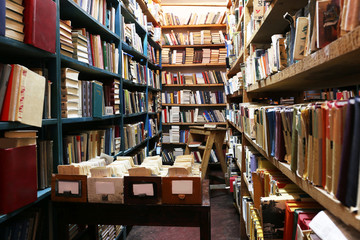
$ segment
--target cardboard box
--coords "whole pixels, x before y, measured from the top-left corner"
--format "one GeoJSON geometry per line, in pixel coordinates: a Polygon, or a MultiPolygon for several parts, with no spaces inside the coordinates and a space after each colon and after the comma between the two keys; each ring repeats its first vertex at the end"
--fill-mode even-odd
{"type": "Polygon", "coordinates": [[[121,204],[124,203],[124,190],[123,192],[124,184],[124,179],[121,177],[101,177],[97,178],[88,178],[87,182],[88,188],[88,201],[96,203],[117,203],[121,204]]]}
{"type": "Polygon", "coordinates": [[[162,197],[161,190],[162,192],[161,185],[161,177],[156,177],[150,176],[152,177],[146,176],[148,177],[142,176],[143,177],[135,176],[124,176],[124,204],[161,204],[161,195],[162,197]]]}
{"type": "Polygon", "coordinates": [[[163,177],[162,182],[162,202],[165,204],[202,204],[202,196],[201,177],[163,177]]]}
{"type": "Polygon", "coordinates": [[[51,197],[52,201],[69,202],[87,202],[87,175],[67,175],[53,174],[51,184],[51,197]]]}

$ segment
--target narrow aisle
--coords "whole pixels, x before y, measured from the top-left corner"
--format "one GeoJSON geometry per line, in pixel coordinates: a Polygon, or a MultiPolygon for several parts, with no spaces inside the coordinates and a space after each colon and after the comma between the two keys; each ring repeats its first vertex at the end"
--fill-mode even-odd
{"type": "MultiPolygon", "coordinates": [[[[233,198],[231,194],[224,190],[211,190],[211,234],[212,240],[236,240],[240,239],[239,216],[233,204],[233,198]]],[[[161,227],[139,226],[134,226],[126,240],[191,240],[200,239],[200,232],[199,228],[193,227],[161,227]]]]}

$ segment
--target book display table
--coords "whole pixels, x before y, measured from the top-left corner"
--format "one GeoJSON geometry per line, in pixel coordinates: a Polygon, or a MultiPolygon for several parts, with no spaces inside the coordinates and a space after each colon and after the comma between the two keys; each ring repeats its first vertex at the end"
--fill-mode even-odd
{"type": "MultiPolygon", "coordinates": [[[[209,184],[209,180],[203,180],[202,187],[202,205],[167,205],[163,204],[157,205],[153,204],[143,205],[117,204],[87,203],[65,202],[53,202],[54,210],[54,219],[56,219],[54,226],[55,236],[59,239],[69,239],[69,224],[85,224],[89,225],[89,230],[94,229],[96,224],[121,225],[126,225],[131,226],[135,225],[146,226],[172,226],[195,227],[200,227],[200,237],[202,240],[211,239],[211,218],[210,209],[209,184]]],[[[96,232],[92,235],[96,240],[96,232]]]]}

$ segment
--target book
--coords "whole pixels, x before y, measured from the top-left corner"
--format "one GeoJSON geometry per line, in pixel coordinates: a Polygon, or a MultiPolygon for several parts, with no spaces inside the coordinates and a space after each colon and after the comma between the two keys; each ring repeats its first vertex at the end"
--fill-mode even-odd
{"type": "Polygon", "coordinates": [[[96,81],[92,81],[92,116],[95,117],[102,117],[103,113],[103,84],[100,82],[96,81]]]}
{"type": "Polygon", "coordinates": [[[25,35],[24,42],[32,45],[36,47],[55,54],[56,30],[56,15],[57,8],[55,2],[51,0],[30,0],[24,2],[25,9],[24,13],[24,17],[25,29],[24,28],[25,35]]]}

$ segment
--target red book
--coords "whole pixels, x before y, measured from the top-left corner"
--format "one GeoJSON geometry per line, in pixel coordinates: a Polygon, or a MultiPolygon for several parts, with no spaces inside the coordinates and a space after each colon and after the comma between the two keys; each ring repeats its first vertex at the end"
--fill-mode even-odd
{"type": "Polygon", "coordinates": [[[9,116],[10,104],[11,94],[13,78],[14,69],[14,65],[12,65],[12,67],[9,78],[8,83],[7,90],[6,88],[5,96],[3,104],[3,106],[0,118],[1,121],[7,121],[9,120],[9,116]]]}
{"type": "Polygon", "coordinates": [[[36,47],[55,54],[56,32],[56,14],[57,16],[56,3],[51,0],[28,0],[24,2],[24,42],[32,45],[36,47]]]}
{"type": "Polygon", "coordinates": [[[37,199],[37,185],[36,162],[36,145],[25,146],[5,149],[0,149],[0,199],[1,197],[0,206],[0,214],[6,214],[33,202],[37,199]]]}

